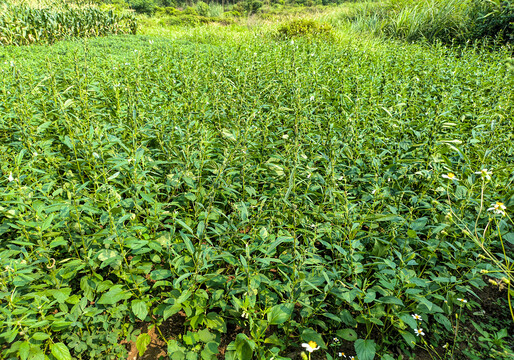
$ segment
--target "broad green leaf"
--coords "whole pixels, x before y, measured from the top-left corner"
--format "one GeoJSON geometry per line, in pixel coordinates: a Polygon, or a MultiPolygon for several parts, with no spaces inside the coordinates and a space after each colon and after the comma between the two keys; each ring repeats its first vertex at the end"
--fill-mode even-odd
{"type": "Polygon", "coordinates": [[[325,349],[327,348],[320,334],[315,331],[311,329],[304,329],[302,333],[301,332],[301,337],[302,341],[308,343],[309,341],[313,341],[319,346],[325,349]]]}
{"type": "MultiPolygon", "coordinates": [[[[407,344],[412,348],[414,348],[416,343],[416,338],[413,333],[414,332],[404,331],[400,331],[400,333],[404,339],[407,344]]],[[[413,331],[412,329],[411,331],[413,331]]]]}
{"type": "Polygon", "coordinates": [[[357,333],[352,329],[344,329],[340,330],[337,330],[336,333],[338,336],[345,340],[350,341],[356,341],[357,339],[357,333]]]}
{"type": "Polygon", "coordinates": [[[203,329],[199,331],[198,332],[199,340],[205,343],[207,343],[214,340],[216,337],[217,336],[213,334],[207,329],[203,329]]]}
{"type": "Polygon", "coordinates": [[[359,339],[355,341],[354,345],[357,356],[358,359],[363,360],[373,360],[375,356],[376,350],[376,345],[374,340],[367,340],[359,339]]]}
{"type": "Polygon", "coordinates": [[[146,351],[148,346],[151,342],[151,338],[149,334],[145,333],[141,333],[137,338],[136,343],[136,347],[139,353],[139,356],[143,356],[143,355],[146,351]]]}
{"type": "Polygon", "coordinates": [[[134,314],[137,317],[141,320],[144,321],[148,313],[148,308],[144,300],[133,300],[131,304],[131,307],[134,314]]]}
{"type": "Polygon", "coordinates": [[[411,225],[411,229],[415,231],[419,231],[424,229],[428,221],[428,219],[427,217],[423,217],[415,220],[411,225]]]}
{"type": "Polygon", "coordinates": [[[280,304],[272,307],[267,315],[267,319],[270,325],[276,325],[285,323],[290,317],[292,313],[294,306],[293,304],[280,304]]]}
{"type": "Polygon", "coordinates": [[[399,299],[393,296],[385,296],[375,300],[378,302],[388,304],[392,304],[397,305],[404,306],[403,302],[399,299]]]}
{"type": "Polygon", "coordinates": [[[46,339],[50,337],[50,335],[46,333],[40,332],[35,332],[32,336],[33,339],[39,341],[45,340],[46,339]]]}
{"type": "Polygon", "coordinates": [[[115,285],[107,292],[102,295],[98,302],[98,304],[107,305],[111,305],[116,303],[131,296],[130,292],[123,290],[123,286],[121,285],[115,285]]]}
{"type": "Polygon", "coordinates": [[[18,350],[19,356],[21,360],[27,360],[30,350],[30,345],[28,341],[26,341],[21,343],[18,350]]]}
{"type": "Polygon", "coordinates": [[[60,343],[54,343],[50,345],[50,347],[52,355],[54,355],[57,360],[71,360],[72,358],[68,348],[67,347],[64,343],[58,342],[60,343]]]}
{"type": "Polygon", "coordinates": [[[169,270],[162,269],[158,269],[151,272],[150,275],[151,280],[157,281],[160,280],[166,279],[172,276],[173,273],[169,270]]]}
{"type": "Polygon", "coordinates": [[[252,359],[253,354],[253,350],[250,341],[246,335],[242,333],[238,333],[236,337],[235,344],[236,355],[239,360],[245,360],[252,359]]]}

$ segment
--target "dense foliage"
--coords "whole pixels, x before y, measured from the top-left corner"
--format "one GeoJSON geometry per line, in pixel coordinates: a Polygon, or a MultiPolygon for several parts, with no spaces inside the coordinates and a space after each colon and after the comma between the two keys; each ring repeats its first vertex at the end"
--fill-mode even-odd
{"type": "Polygon", "coordinates": [[[427,1],[407,0],[389,0],[384,2],[368,2],[359,7],[347,17],[355,28],[380,34],[413,41],[424,39],[431,41],[438,40],[449,43],[454,42],[460,43],[488,38],[493,39],[499,37],[504,42],[512,42],[514,38],[514,5],[513,1],[489,0],[431,0],[427,1]]]}
{"type": "Polygon", "coordinates": [[[510,218],[513,208],[513,82],[505,67],[506,52],[483,52],[473,48],[457,50],[394,43],[364,42],[357,39],[332,41],[277,41],[270,33],[202,28],[176,33],[175,40],[141,37],[114,37],[23,49],[8,47],[0,50],[0,266],[0,340],[3,359],[43,359],[43,354],[60,359],[119,359],[127,355],[121,340],[136,340],[142,352],[151,340],[137,323],[160,324],[180,313],[186,320],[178,336],[166,339],[171,359],[214,359],[226,329],[241,329],[226,349],[225,358],[285,359],[289,351],[310,340],[316,342],[329,359],[338,355],[339,345],[332,342],[334,336],[354,344],[360,360],[367,360],[392,348],[452,344],[460,310],[476,308],[474,287],[484,287],[483,274],[506,284],[514,241],[510,218]],[[498,200],[506,205],[502,212],[485,210],[498,200]],[[415,330],[423,328],[425,336],[415,336],[415,330]]]}
{"type": "Polygon", "coordinates": [[[0,45],[26,45],[36,43],[51,43],[60,40],[78,37],[89,37],[104,36],[110,34],[135,34],[137,26],[134,16],[127,14],[122,14],[111,11],[105,11],[92,7],[84,7],[80,8],[74,7],[58,9],[50,8],[34,8],[22,5],[6,3],[0,4],[0,45]]]}

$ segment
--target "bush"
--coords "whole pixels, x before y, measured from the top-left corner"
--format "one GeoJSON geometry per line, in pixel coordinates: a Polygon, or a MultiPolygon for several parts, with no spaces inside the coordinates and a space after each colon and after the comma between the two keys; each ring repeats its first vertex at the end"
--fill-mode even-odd
{"type": "Polygon", "coordinates": [[[233,11],[228,11],[223,14],[226,17],[240,17],[242,16],[240,12],[235,10],[231,10],[233,11]]]}
{"type": "Polygon", "coordinates": [[[470,24],[474,25],[470,29],[469,38],[476,39],[486,37],[493,37],[502,36],[504,41],[510,41],[514,40],[514,3],[511,1],[504,1],[501,3],[491,1],[479,0],[473,0],[472,6],[470,24]]]}
{"type": "Polygon", "coordinates": [[[189,6],[185,8],[182,13],[184,14],[191,15],[199,15],[195,8],[191,7],[189,7],[189,6]]]}
{"type": "Polygon", "coordinates": [[[137,13],[141,13],[151,15],[153,14],[156,8],[156,6],[154,0],[130,0],[129,2],[130,8],[134,9],[137,13]]]}
{"type": "Polygon", "coordinates": [[[425,39],[431,41],[439,40],[447,43],[481,39],[501,37],[505,43],[514,39],[514,7],[512,0],[500,2],[500,0],[436,0],[421,2],[410,0],[389,0],[389,2],[371,5],[367,3],[358,8],[356,13],[347,17],[353,26],[364,30],[368,30],[382,35],[400,38],[410,41],[425,39]]]}
{"type": "Polygon", "coordinates": [[[209,16],[210,12],[210,10],[209,5],[202,1],[199,1],[196,5],[195,9],[199,16],[209,16]]]}
{"type": "Polygon", "coordinates": [[[181,12],[178,10],[172,7],[158,7],[156,11],[156,15],[161,16],[176,16],[180,14],[181,12]]]}
{"type": "Polygon", "coordinates": [[[286,39],[290,39],[296,37],[311,37],[309,38],[318,37],[331,38],[333,35],[333,29],[331,25],[323,23],[319,23],[313,20],[305,19],[297,19],[284,24],[278,29],[279,34],[279,38],[286,39]]]}

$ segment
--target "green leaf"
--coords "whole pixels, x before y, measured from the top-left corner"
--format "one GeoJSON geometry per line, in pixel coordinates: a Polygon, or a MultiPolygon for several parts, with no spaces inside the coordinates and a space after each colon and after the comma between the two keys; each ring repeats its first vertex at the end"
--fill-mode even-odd
{"type": "Polygon", "coordinates": [[[50,345],[51,352],[54,357],[58,360],[71,360],[72,358],[68,348],[67,347],[64,343],[54,343],[50,345]]]}
{"type": "Polygon", "coordinates": [[[416,343],[416,339],[413,333],[405,331],[400,331],[401,334],[407,344],[412,348],[414,348],[416,343]]]}
{"type": "Polygon", "coordinates": [[[415,319],[408,313],[404,313],[399,316],[399,317],[402,321],[412,328],[417,328],[417,323],[415,319]]]}
{"type": "Polygon", "coordinates": [[[316,344],[325,349],[327,348],[320,334],[315,331],[311,329],[304,329],[301,335],[301,339],[305,342],[307,343],[310,341],[314,341],[316,344]]]}
{"type": "Polygon", "coordinates": [[[187,249],[191,255],[194,255],[195,251],[195,248],[193,244],[189,238],[188,239],[187,235],[181,232],[181,236],[185,244],[187,249]]]}
{"type": "Polygon", "coordinates": [[[355,350],[357,354],[357,358],[361,360],[373,360],[375,356],[376,350],[376,345],[374,340],[369,340],[357,339],[354,344],[355,350]]]}
{"type": "Polygon", "coordinates": [[[270,325],[276,325],[285,323],[290,317],[292,313],[294,306],[293,304],[280,304],[272,307],[267,315],[267,319],[270,325]]]}
{"type": "Polygon", "coordinates": [[[107,249],[104,249],[98,253],[98,259],[101,261],[105,261],[113,258],[117,256],[118,254],[116,251],[107,249]]]}
{"type": "Polygon", "coordinates": [[[98,304],[107,305],[112,305],[132,295],[128,292],[124,291],[122,285],[114,285],[107,293],[103,294],[98,302],[98,304]]]}
{"type": "Polygon", "coordinates": [[[173,273],[169,270],[159,269],[160,270],[155,270],[150,273],[150,279],[156,281],[166,279],[172,276],[173,273]]]}
{"type": "Polygon", "coordinates": [[[344,329],[336,331],[337,336],[338,336],[345,340],[350,341],[356,341],[357,339],[357,333],[352,329],[344,329]]]}
{"type": "Polygon", "coordinates": [[[399,299],[393,296],[385,296],[378,299],[377,298],[377,302],[388,304],[392,304],[397,305],[404,306],[403,302],[399,299]]]}
{"type": "Polygon", "coordinates": [[[201,353],[201,356],[203,360],[209,360],[214,359],[217,357],[215,355],[219,353],[219,352],[218,348],[219,344],[213,341],[207,343],[201,353]]]}
{"type": "Polygon", "coordinates": [[[251,342],[245,334],[241,333],[240,333],[236,335],[235,345],[236,351],[236,355],[239,360],[248,360],[252,358],[253,354],[253,350],[251,342]]]}
{"type": "Polygon", "coordinates": [[[18,350],[19,356],[21,360],[27,360],[28,356],[29,356],[30,346],[29,342],[28,341],[24,341],[26,342],[21,343],[18,350]]]}
{"type": "Polygon", "coordinates": [[[136,343],[136,347],[139,353],[139,356],[143,356],[148,346],[151,342],[151,338],[149,334],[145,333],[141,333],[137,338],[136,343]]]}
{"type": "Polygon", "coordinates": [[[146,304],[143,300],[133,300],[131,304],[131,307],[134,314],[137,317],[141,320],[144,321],[148,313],[148,308],[146,304]]]}
{"type": "Polygon", "coordinates": [[[199,340],[205,343],[207,343],[215,339],[216,337],[214,334],[210,333],[211,332],[207,329],[203,329],[199,331],[198,332],[199,340]]]}
{"type": "Polygon", "coordinates": [[[419,231],[424,229],[428,221],[428,219],[427,217],[423,217],[415,220],[411,225],[411,229],[415,231],[419,231]]]}
{"type": "Polygon", "coordinates": [[[46,339],[50,337],[51,336],[46,333],[40,332],[36,332],[32,335],[32,339],[36,340],[37,341],[41,341],[46,339]]]}

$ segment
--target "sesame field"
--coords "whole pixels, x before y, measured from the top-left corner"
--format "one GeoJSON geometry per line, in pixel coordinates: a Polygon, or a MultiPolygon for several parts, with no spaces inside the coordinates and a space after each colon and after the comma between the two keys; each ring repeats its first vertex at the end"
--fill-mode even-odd
{"type": "Polygon", "coordinates": [[[271,23],[222,26],[217,24],[57,42],[43,45],[0,47],[0,344],[0,359],[47,360],[94,359],[255,360],[338,359],[512,359],[514,355],[513,272],[514,252],[514,73],[508,62],[513,50],[509,44],[491,48],[474,43],[458,46],[377,38],[335,27],[325,36],[295,36],[271,23]]]}

